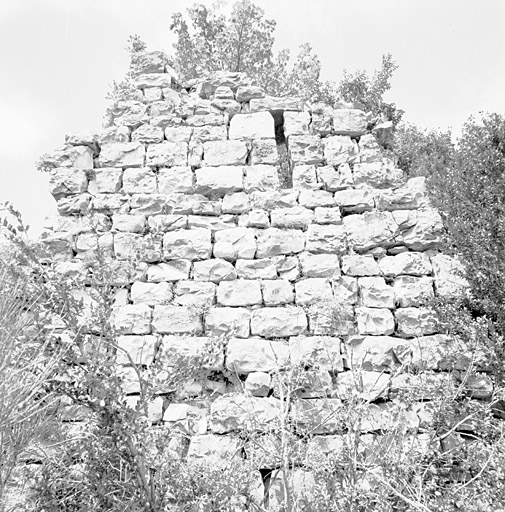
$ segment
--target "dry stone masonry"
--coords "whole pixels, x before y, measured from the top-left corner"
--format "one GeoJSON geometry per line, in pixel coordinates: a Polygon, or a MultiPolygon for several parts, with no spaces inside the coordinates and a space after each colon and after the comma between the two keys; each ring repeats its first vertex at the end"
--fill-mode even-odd
{"type": "MultiPolygon", "coordinates": [[[[454,347],[440,329],[429,301],[438,296],[458,296],[467,286],[458,274],[458,260],[439,252],[443,227],[439,214],[429,205],[423,177],[406,180],[392,153],[380,146],[382,127],[370,131],[368,114],[354,108],[334,109],[322,104],[309,105],[298,98],[268,97],[241,73],[222,73],[182,88],[156,51],[137,58],[133,70],[137,98],[118,102],[107,111],[103,132],[97,135],[67,135],[65,146],[54,153],[50,185],[60,215],[50,220],[45,240],[63,274],[85,275],[98,247],[107,255],[119,289],[113,317],[118,343],[138,365],[149,365],[155,360],[168,362],[176,355],[208,355],[205,372],[189,383],[175,402],[165,403],[162,392],[150,409],[151,422],[183,431],[188,437],[183,456],[220,464],[239,454],[253,461],[262,470],[278,466],[275,435],[283,405],[278,384],[287,367],[299,367],[305,375],[289,411],[294,439],[301,451],[316,448],[323,453],[342,449],[344,432],[338,415],[343,403],[355,396],[369,401],[368,412],[360,422],[361,433],[373,438],[400,421],[420,445],[427,439],[423,429],[433,386],[458,384],[447,369],[464,368],[470,355],[461,350],[455,360],[454,347]],[[391,400],[407,390],[416,394],[414,406],[402,409],[391,400]],[[258,443],[245,444],[239,432],[254,431],[271,450],[258,450],[258,443]]],[[[117,365],[124,365],[125,385],[134,402],[138,389],[126,357],[118,355],[117,365]]],[[[472,392],[484,398],[492,392],[484,374],[472,392]]],[[[301,483],[309,477],[300,468],[295,472],[301,483]]]]}

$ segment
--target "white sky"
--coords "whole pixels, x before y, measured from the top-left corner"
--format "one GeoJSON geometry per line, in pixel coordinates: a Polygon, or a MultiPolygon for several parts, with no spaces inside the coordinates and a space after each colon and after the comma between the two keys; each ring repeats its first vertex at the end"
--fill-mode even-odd
{"type": "MultiPolygon", "coordinates": [[[[35,170],[34,163],[42,153],[50,152],[63,143],[65,133],[88,129],[99,129],[106,105],[105,96],[113,80],[120,80],[127,70],[129,61],[125,48],[128,36],[137,32],[148,44],[149,49],[171,50],[172,39],[169,30],[171,14],[193,5],[193,0],[0,0],[0,203],[8,200],[21,210],[25,219],[33,228],[32,236],[39,234],[44,216],[54,212],[54,202],[47,189],[47,177],[35,170]]],[[[452,128],[457,133],[467,117],[480,111],[505,113],[505,0],[255,0],[268,17],[277,20],[276,48],[289,48],[295,55],[299,44],[310,42],[323,63],[323,79],[339,80],[343,70],[364,69],[371,72],[380,65],[382,54],[391,52],[398,66],[388,98],[406,111],[405,120],[430,128],[452,128]]],[[[209,6],[209,0],[199,0],[209,6]]]]}

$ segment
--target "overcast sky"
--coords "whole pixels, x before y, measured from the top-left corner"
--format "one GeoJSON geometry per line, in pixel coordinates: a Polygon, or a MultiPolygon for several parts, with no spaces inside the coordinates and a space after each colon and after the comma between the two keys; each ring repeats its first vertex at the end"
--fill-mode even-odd
{"type": "MultiPolygon", "coordinates": [[[[47,177],[34,170],[34,163],[40,155],[62,145],[66,133],[87,129],[99,129],[107,103],[105,97],[112,81],[121,79],[127,70],[129,61],[125,48],[128,36],[137,33],[148,43],[149,49],[171,50],[172,39],[169,30],[171,14],[194,4],[189,0],[0,0],[0,202],[10,200],[20,209],[36,235],[40,232],[44,216],[54,212],[54,202],[47,189],[47,177]]],[[[276,48],[290,48],[293,54],[301,43],[310,42],[322,61],[324,79],[340,80],[343,70],[364,69],[371,72],[380,65],[382,54],[391,52],[398,66],[388,98],[406,111],[405,119],[424,127],[459,130],[466,118],[481,111],[505,113],[505,0],[255,0],[268,17],[277,20],[276,48]]],[[[208,6],[212,2],[199,0],[208,6]]]]}

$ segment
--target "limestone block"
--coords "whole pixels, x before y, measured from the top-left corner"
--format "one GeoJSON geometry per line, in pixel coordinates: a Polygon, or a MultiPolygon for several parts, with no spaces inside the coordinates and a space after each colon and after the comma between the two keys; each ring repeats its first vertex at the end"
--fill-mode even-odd
{"type": "Polygon", "coordinates": [[[284,208],[272,210],[270,215],[271,217],[271,223],[272,227],[281,228],[306,229],[313,222],[314,215],[313,211],[307,208],[301,207],[296,207],[292,208],[284,208]]]}
{"type": "Polygon", "coordinates": [[[350,189],[341,190],[334,193],[334,199],[336,204],[342,208],[345,213],[361,213],[365,211],[372,211],[375,206],[375,192],[369,189],[350,189]]]}
{"type": "Polygon", "coordinates": [[[144,215],[114,214],[112,217],[112,229],[118,231],[128,232],[139,233],[143,232],[145,225],[146,220],[144,215]]]}
{"type": "Polygon", "coordinates": [[[358,283],[361,300],[361,305],[371,308],[385,308],[394,309],[395,305],[395,294],[394,290],[391,286],[387,285],[383,277],[359,277],[358,283]]]}
{"type": "Polygon", "coordinates": [[[244,384],[245,389],[253,396],[260,397],[265,397],[270,394],[271,386],[271,378],[269,374],[264,372],[253,372],[248,374],[244,384]]]}
{"type": "Polygon", "coordinates": [[[280,279],[276,279],[272,280],[262,280],[261,285],[263,297],[263,301],[266,306],[275,306],[288,304],[294,302],[293,286],[289,281],[280,279]]]}
{"type": "Polygon", "coordinates": [[[159,194],[133,194],[130,198],[129,202],[130,212],[133,214],[155,215],[163,213],[165,209],[167,200],[167,196],[159,194]]]}
{"type": "Polygon", "coordinates": [[[117,363],[121,365],[127,365],[131,364],[130,357],[134,365],[148,365],[153,362],[157,347],[157,337],[153,335],[147,335],[143,336],[135,335],[131,336],[118,336],[116,341],[119,348],[117,351],[117,363]]]}
{"type": "Polygon", "coordinates": [[[294,281],[300,277],[299,261],[296,256],[278,256],[273,258],[276,264],[278,274],[280,279],[285,279],[290,281],[294,281]]]}
{"type": "Polygon", "coordinates": [[[236,272],[238,277],[244,279],[277,279],[277,267],[275,261],[269,258],[265,258],[261,259],[256,259],[252,260],[238,259],[235,265],[236,272]]]}
{"type": "Polygon", "coordinates": [[[257,231],[257,249],[256,258],[266,258],[281,255],[291,254],[300,252],[304,249],[305,243],[305,237],[303,232],[299,230],[289,229],[282,230],[275,228],[269,228],[257,231]]]}
{"type": "Polygon", "coordinates": [[[394,290],[396,303],[400,306],[403,307],[419,306],[434,298],[433,281],[431,277],[398,276],[394,280],[392,285],[394,290]]]}
{"type": "Polygon", "coordinates": [[[332,193],[324,190],[302,190],[299,195],[299,204],[307,208],[313,209],[317,207],[331,207],[335,206],[335,202],[332,193]]]}
{"type": "Polygon", "coordinates": [[[139,142],[119,142],[115,143],[107,143],[102,145],[99,157],[100,167],[143,167],[145,160],[145,148],[143,144],[139,142]]]}
{"type": "Polygon", "coordinates": [[[170,88],[174,79],[173,73],[163,72],[158,73],[153,73],[141,74],[135,77],[135,86],[140,89],[155,87],[170,88]]]}
{"type": "Polygon", "coordinates": [[[233,281],[223,281],[218,284],[217,295],[217,300],[220,305],[227,306],[245,306],[258,305],[262,303],[262,296],[259,281],[251,280],[238,279],[233,281]]]}
{"type": "Polygon", "coordinates": [[[281,97],[265,96],[261,98],[252,98],[250,101],[250,112],[273,111],[279,110],[286,111],[304,111],[304,103],[302,99],[297,97],[281,97]]]}
{"type": "Polygon", "coordinates": [[[306,330],[308,325],[306,314],[302,308],[291,306],[286,306],[282,307],[265,307],[260,309],[254,310],[251,319],[251,334],[271,338],[293,336],[303,334],[306,330]]]}
{"type": "MultiPolygon", "coordinates": [[[[107,108],[105,119],[108,127],[113,125],[117,127],[126,126],[130,128],[134,128],[139,126],[144,123],[148,122],[149,118],[147,111],[148,106],[140,101],[130,100],[115,102],[112,106],[107,108]]],[[[140,97],[142,98],[141,92],[140,97]]]]}
{"type": "Polygon", "coordinates": [[[278,424],[280,409],[280,403],[278,399],[272,397],[264,398],[241,395],[218,397],[211,405],[210,430],[215,433],[222,434],[233,431],[269,431],[278,424]]]}
{"type": "Polygon", "coordinates": [[[140,193],[153,194],[157,194],[156,174],[148,167],[146,168],[128,168],[123,171],[123,192],[130,194],[140,193]]]}
{"type": "MultiPolygon", "coordinates": [[[[85,233],[78,235],[75,245],[75,251],[79,253],[89,251],[96,251],[98,248],[105,252],[111,252],[113,248],[113,235],[109,233],[100,234],[91,232],[92,233],[85,233]]],[[[47,247],[49,241],[54,242],[59,239],[57,233],[54,233],[53,237],[45,238],[44,242],[47,247]]]]}
{"type": "Polygon", "coordinates": [[[463,265],[458,259],[442,254],[433,254],[430,258],[433,267],[435,283],[435,289],[438,296],[446,298],[458,298],[468,293],[469,288],[469,284],[465,276],[465,270],[463,265]]]}
{"type": "Polygon", "coordinates": [[[252,141],[251,160],[251,165],[277,165],[279,160],[279,156],[277,146],[275,139],[257,139],[252,141]]]}
{"type": "Polygon", "coordinates": [[[222,204],[220,199],[212,200],[202,195],[198,194],[187,195],[179,194],[172,194],[166,197],[166,209],[167,213],[190,214],[192,213],[196,215],[217,216],[221,214],[221,208],[222,204]]]}
{"type": "Polygon", "coordinates": [[[347,303],[351,305],[357,304],[358,300],[358,288],[357,279],[352,277],[346,276],[341,276],[339,279],[332,282],[333,293],[336,301],[343,303],[347,303]]]}
{"type": "Polygon", "coordinates": [[[208,229],[213,233],[217,231],[228,229],[235,227],[234,219],[233,215],[223,215],[220,217],[214,217],[202,215],[189,215],[187,218],[187,224],[189,229],[198,228],[204,228],[208,229]]]}
{"type": "Polygon", "coordinates": [[[93,169],[93,164],[94,150],[86,145],[74,146],[76,145],[66,144],[53,152],[50,156],[50,162],[54,168],[65,168],[88,169],[93,169]]]}
{"type": "Polygon", "coordinates": [[[217,99],[235,99],[235,96],[232,89],[228,86],[222,85],[224,86],[220,86],[215,90],[214,94],[214,98],[217,99]]]}
{"type": "Polygon", "coordinates": [[[168,282],[172,282],[184,279],[188,279],[191,267],[191,261],[182,259],[178,260],[174,260],[153,265],[149,265],[147,272],[147,278],[148,282],[158,283],[166,281],[168,282]]]}
{"type": "Polygon", "coordinates": [[[247,213],[250,209],[249,196],[244,192],[238,192],[236,193],[230,193],[226,194],[223,198],[222,209],[223,213],[228,214],[233,214],[238,215],[247,213]]]}
{"type": "Polygon", "coordinates": [[[113,308],[111,322],[114,328],[118,334],[150,334],[151,330],[151,324],[152,310],[147,304],[136,304],[134,305],[130,305],[120,306],[113,308]]]}
{"type": "Polygon", "coordinates": [[[346,255],[342,256],[342,272],[347,275],[354,276],[376,276],[381,274],[381,269],[372,255],[366,254],[368,255],[346,255]]]}
{"type": "Polygon", "coordinates": [[[187,216],[183,215],[178,215],[152,215],[148,217],[148,223],[149,229],[153,232],[165,232],[183,229],[187,227],[188,220],[187,216]]]}
{"type": "Polygon", "coordinates": [[[83,193],[87,191],[88,181],[84,170],[75,168],[56,168],[51,171],[49,177],[49,189],[51,194],[57,199],[70,195],[83,193]]]}
{"type": "MultiPolygon", "coordinates": [[[[195,128],[187,126],[166,126],[164,130],[165,139],[169,142],[175,143],[176,142],[184,142],[188,143],[192,137],[195,128]]],[[[153,108],[151,105],[151,113],[153,108]]]]}
{"type": "Polygon", "coordinates": [[[395,329],[394,317],[390,310],[385,308],[357,307],[355,311],[358,328],[358,332],[361,334],[376,335],[374,336],[388,335],[393,333],[395,329]]]}
{"type": "Polygon", "coordinates": [[[311,105],[311,120],[310,129],[312,133],[323,135],[327,135],[332,132],[333,124],[333,109],[325,103],[317,103],[311,105]]]}
{"type": "Polygon", "coordinates": [[[357,399],[369,402],[378,400],[380,397],[387,400],[391,376],[382,372],[361,370],[357,372],[349,371],[337,374],[335,384],[335,386],[338,398],[344,400],[357,399]]]}
{"type": "Polygon", "coordinates": [[[131,299],[134,304],[146,304],[152,306],[162,304],[167,304],[173,299],[173,289],[172,284],[167,282],[153,283],[146,283],[138,281],[133,283],[131,290],[131,299]]]}
{"type": "Polygon", "coordinates": [[[227,131],[226,126],[222,125],[220,126],[206,126],[196,127],[192,128],[193,131],[191,137],[191,142],[199,142],[203,144],[205,142],[212,141],[227,140],[227,131]]]}
{"type": "Polygon", "coordinates": [[[341,254],[345,252],[347,248],[347,238],[344,226],[340,225],[313,225],[315,224],[309,226],[307,233],[307,250],[312,253],[319,254],[323,253],[336,254],[341,254]]]}
{"type": "Polygon", "coordinates": [[[426,254],[413,252],[404,252],[393,256],[386,256],[380,259],[378,263],[381,273],[388,277],[395,277],[399,275],[403,275],[420,276],[432,274],[432,267],[430,259],[426,254]]]}
{"type": "Polygon", "coordinates": [[[348,237],[349,246],[357,252],[364,252],[377,247],[387,247],[396,245],[396,238],[399,233],[398,225],[390,212],[366,212],[360,215],[350,215],[343,218],[344,227],[348,237]]]}
{"type": "Polygon", "coordinates": [[[341,136],[340,135],[323,138],[324,154],[324,158],[329,166],[338,166],[342,164],[351,164],[357,162],[359,158],[359,153],[358,144],[348,136],[341,136]]]}
{"type": "Polygon", "coordinates": [[[262,210],[252,210],[247,213],[241,215],[238,220],[238,227],[262,228],[270,227],[270,221],[268,213],[262,210]]]}
{"type": "Polygon", "coordinates": [[[316,398],[318,399],[304,400],[302,399],[294,401],[291,413],[292,420],[296,427],[297,432],[301,433],[320,434],[330,434],[341,433],[345,427],[342,417],[342,411],[343,407],[341,401],[337,399],[316,398]]]}
{"type": "Polygon", "coordinates": [[[85,193],[74,196],[66,197],[62,198],[57,201],[57,210],[60,215],[81,215],[85,214],[88,210],[91,200],[91,196],[85,193]]]}
{"type": "Polygon", "coordinates": [[[333,299],[333,295],[331,286],[328,280],[324,278],[308,278],[303,280],[296,282],[295,287],[296,299],[296,303],[300,305],[305,305],[312,304],[319,301],[329,301],[333,299]]]}
{"type": "Polygon", "coordinates": [[[364,185],[375,188],[399,187],[404,182],[404,175],[402,170],[392,167],[389,163],[381,162],[375,162],[373,163],[356,163],[353,168],[355,185],[364,185]]]}
{"type": "Polygon", "coordinates": [[[428,205],[428,201],[426,194],[425,177],[416,177],[408,180],[405,186],[392,190],[390,189],[378,191],[376,200],[378,209],[388,211],[418,209],[428,205]]]}
{"type": "Polygon", "coordinates": [[[195,261],[193,267],[193,274],[192,276],[195,281],[209,281],[214,283],[218,283],[222,281],[226,281],[235,280],[237,276],[235,269],[232,264],[222,259],[211,259],[203,261],[195,261]]]}
{"type": "Polygon", "coordinates": [[[204,164],[207,166],[234,166],[245,165],[249,151],[248,145],[244,142],[240,140],[225,140],[223,141],[216,141],[206,142],[203,144],[204,150],[204,164]]]}
{"type": "Polygon", "coordinates": [[[299,260],[301,265],[302,275],[308,278],[321,278],[338,279],[340,275],[340,265],[338,256],[331,254],[313,254],[306,252],[302,252],[299,256],[299,260]]]}
{"type": "Polygon", "coordinates": [[[318,224],[342,224],[342,219],[340,209],[339,207],[316,207],[314,211],[315,216],[313,221],[318,224]]]}
{"type": "Polygon", "coordinates": [[[319,164],[323,163],[323,148],[320,140],[318,136],[310,135],[291,135],[288,139],[288,146],[290,158],[294,163],[311,164],[319,164]]]}
{"type": "Polygon", "coordinates": [[[317,176],[319,181],[322,185],[323,189],[332,192],[345,189],[353,186],[353,178],[351,169],[348,164],[340,164],[337,169],[331,165],[320,167],[317,168],[317,176]]]}
{"type": "Polygon", "coordinates": [[[274,119],[272,115],[268,112],[257,112],[259,113],[245,114],[237,114],[231,119],[229,129],[229,139],[246,139],[275,138],[274,119]]]}
{"type": "Polygon", "coordinates": [[[269,191],[278,189],[280,185],[277,168],[275,166],[265,165],[253,165],[245,168],[244,188],[246,192],[259,191],[269,191]]]}
{"type": "Polygon", "coordinates": [[[201,464],[210,464],[213,468],[220,467],[225,467],[229,465],[231,461],[237,458],[241,449],[242,442],[240,438],[211,434],[204,434],[202,435],[196,435],[191,437],[190,445],[188,450],[187,457],[188,461],[201,464]]]}
{"type": "Polygon", "coordinates": [[[241,167],[233,166],[221,166],[219,167],[203,167],[195,171],[196,181],[196,191],[201,194],[219,196],[221,197],[228,193],[243,190],[243,171],[241,167]]]}
{"type": "MultiPolygon", "coordinates": [[[[67,232],[52,232],[44,235],[44,237],[41,241],[43,242],[45,248],[56,261],[63,262],[72,259],[73,255],[72,246],[73,248],[73,239],[74,237],[67,232]]],[[[94,244],[93,248],[96,248],[96,237],[94,237],[94,244]]],[[[0,248],[4,248],[3,244],[1,244],[2,240],[0,238],[0,248]]]]}
{"type": "Polygon", "coordinates": [[[105,193],[112,194],[118,193],[121,188],[122,180],[122,170],[118,168],[97,168],[93,170],[95,175],[93,181],[95,185],[97,193],[101,194],[105,193]]]}
{"type": "Polygon", "coordinates": [[[290,360],[293,365],[316,366],[322,370],[332,372],[343,371],[343,365],[341,351],[341,342],[339,338],[328,336],[298,336],[289,338],[290,360]]]}
{"type": "Polygon", "coordinates": [[[210,230],[201,228],[194,229],[168,232],[163,235],[163,255],[166,260],[188,259],[192,261],[197,260],[202,260],[210,258],[212,250],[211,238],[211,234],[210,230]]]}
{"type": "Polygon", "coordinates": [[[455,348],[449,336],[438,334],[419,337],[404,341],[410,341],[410,345],[412,352],[412,363],[416,369],[445,370],[454,368],[454,356],[459,354],[455,353],[455,348]]]}
{"type": "Polygon", "coordinates": [[[281,341],[266,340],[258,338],[253,338],[243,339],[233,338],[229,340],[226,351],[226,365],[227,369],[240,374],[246,374],[254,372],[271,372],[278,371],[287,365],[289,358],[289,348],[287,344],[281,341]]]}
{"type": "Polygon", "coordinates": [[[215,99],[211,101],[211,112],[222,113],[231,117],[240,113],[241,107],[240,103],[239,103],[233,99],[215,99]]]}
{"type": "Polygon", "coordinates": [[[266,191],[253,191],[250,195],[251,208],[269,211],[281,208],[289,208],[298,206],[297,200],[298,196],[298,191],[294,191],[287,189],[276,191],[277,190],[266,191]]]}
{"type": "Polygon", "coordinates": [[[145,101],[149,103],[161,100],[163,96],[161,87],[153,87],[151,88],[147,88],[143,90],[144,98],[145,101]]]}
{"type": "Polygon", "coordinates": [[[216,232],[215,236],[214,251],[214,257],[233,261],[239,258],[248,259],[253,259],[256,252],[256,241],[253,229],[238,227],[223,230],[216,232]]]}
{"type": "Polygon", "coordinates": [[[150,145],[147,147],[146,160],[146,164],[153,167],[167,167],[188,166],[188,144],[184,142],[162,142],[162,143],[150,145]]]}
{"type": "Polygon", "coordinates": [[[122,142],[130,142],[130,129],[126,126],[111,126],[107,128],[104,128],[98,136],[98,142],[101,146],[107,143],[122,142]]]}
{"type": "Polygon", "coordinates": [[[146,144],[155,144],[164,141],[164,133],[163,128],[147,124],[143,124],[134,130],[131,134],[131,140],[139,142],[146,144]]]}
{"type": "Polygon", "coordinates": [[[439,213],[434,209],[426,208],[414,212],[416,221],[414,226],[409,229],[402,234],[401,240],[405,246],[414,251],[423,251],[429,249],[435,249],[441,244],[441,237],[444,231],[442,220],[439,213]]]}
{"type": "Polygon", "coordinates": [[[176,285],[174,291],[174,296],[173,303],[185,306],[195,306],[202,307],[211,305],[215,302],[216,290],[216,285],[210,282],[186,281],[179,281],[176,285]]]}
{"type": "Polygon", "coordinates": [[[346,366],[353,369],[359,368],[370,371],[390,371],[395,368],[398,364],[409,363],[411,356],[411,342],[405,339],[386,336],[355,336],[346,343],[346,366]]]}
{"type": "Polygon", "coordinates": [[[223,307],[214,307],[210,309],[205,318],[205,327],[206,333],[212,336],[232,336],[238,338],[248,338],[250,334],[250,322],[251,312],[245,308],[223,307]]]}
{"type": "Polygon", "coordinates": [[[177,167],[165,168],[160,168],[157,174],[158,186],[158,192],[161,194],[169,194],[178,193],[191,194],[195,192],[193,181],[193,172],[189,166],[177,167]]]}
{"type": "Polygon", "coordinates": [[[321,188],[321,184],[318,182],[316,172],[316,166],[312,165],[299,164],[294,166],[292,172],[293,188],[300,190],[312,190],[321,188]]]}
{"type": "Polygon", "coordinates": [[[354,137],[360,136],[366,134],[367,130],[367,118],[365,112],[357,109],[335,109],[333,117],[333,133],[340,135],[346,135],[354,137]]]}
{"type": "MultiPolygon", "coordinates": [[[[165,334],[200,334],[203,330],[203,325],[199,313],[193,308],[175,305],[155,305],[153,313],[152,328],[154,332],[165,334]]],[[[166,348],[164,342],[164,348],[166,348]]]]}
{"type": "Polygon", "coordinates": [[[165,335],[162,341],[162,348],[160,361],[162,368],[164,365],[173,366],[175,361],[179,358],[183,358],[189,363],[196,361],[197,365],[201,364],[204,369],[212,371],[222,371],[224,367],[224,356],[221,351],[217,347],[213,345],[212,339],[203,336],[165,335]]]}
{"type": "Polygon", "coordinates": [[[309,112],[300,112],[288,111],[284,113],[284,134],[286,138],[292,135],[304,135],[309,133],[309,127],[311,120],[309,112]]]}
{"type": "Polygon", "coordinates": [[[398,335],[405,337],[423,336],[433,334],[437,332],[438,320],[435,312],[428,308],[420,308],[408,307],[406,308],[398,308],[395,312],[395,317],[397,324],[397,331],[398,335]]]}
{"type": "Polygon", "coordinates": [[[122,260],[132,260],[136,259],[140,261],[153,262],[157,262],[161,260],[161,238],[155,235],[149,236],[142,236],[136,233],[120,232],[114,235],[114,253],[117,259],[122,260]]]}
{"type": "Polygon", "coordinates": [[[372,133],[360,136],[359,142],[360,158],[360,162],[365,163],[384,162],[388,161],[392,164],[395,164],[396,159],[390,151],[384,149],[384,147],[378,142],[376,137],[372,133]]]}
{"type": "Polygon", "coordinates": [[[235,97],[238,102],[248,102],[254,98],[264,98],[265,94],[261,88],[257,86],[247,85],[238,87],[235,97]]]}

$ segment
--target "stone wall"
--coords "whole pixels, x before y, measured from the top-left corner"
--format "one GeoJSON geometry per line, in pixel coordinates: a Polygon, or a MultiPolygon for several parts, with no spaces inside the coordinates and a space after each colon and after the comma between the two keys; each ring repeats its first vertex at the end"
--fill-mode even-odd
{"type": "MultiPolygon", "coordinates": [[[[423,428],[433,387],[458,385],[457,373],[444,370],[465,368],[472,356],[459,348],[457,359],[451,338],[439,332],[438,322],[429,304],[435,296],[454,297],[465,289],[456,260],[439,252],[443,227],[439,214],[429,206],[423,178],[406,179],[395,163],[394,155],[379,144],[385,127],[372,128],[370,116],[357,109],[306,104],[298,98],[270,98],[238,72],[195,81],[188,90],[181,88],[157,51],[137,58],[132,69],[137,90],[134,99],[122,100],[108,110],[103,131],[98,135],[67,135],[64,147],[52,154],[50,186],[60,215],[49,221],[45,241],[57,260],[60,271],[72,275],[85,274],[97,246],[108,256],[119,286],[113,320],[120,344],[137,364],[146,365],[180,355],[208,355],[205,371],[172,403],[158,397],[150,411],[152,422],[177,427],[191,436],[185,454],[190,459],[218,462],[239,454],[255,461],[260,470],[279,466],[275,448],[267,453],[244,443],[237,433],[247,427],[269,442],[285,407],[278,388],[287,367],[300,369],[295,399],[289,406],[290,424],[302,449],[338,450],[342,443],[342,428],[337,414],[343,402],[359,396],[367,405],[358,429],[372,438],[400,421],[418,442],[427,441],[423,428]],[[414,392],[414,403],[403,409],[393,399],[405,391],[414,392]],[[126,271],[134,263],[135,273],[126,271]]],[[[132,402],[138,390],[125,356],[117,359],[124,369],[132,402]]],[[[491,391],[486,376],[472,382],[474,396],[487,397],[491,391]]]]}

